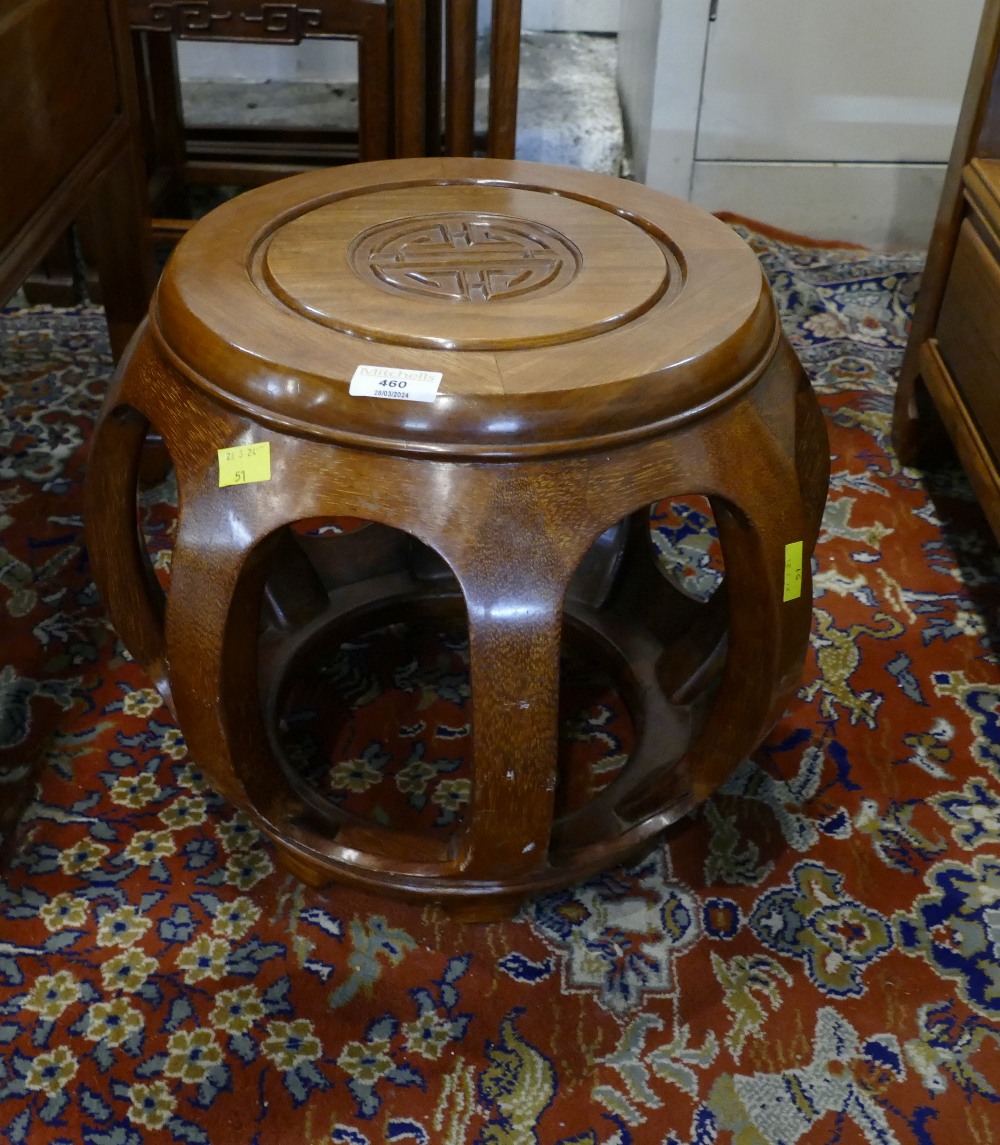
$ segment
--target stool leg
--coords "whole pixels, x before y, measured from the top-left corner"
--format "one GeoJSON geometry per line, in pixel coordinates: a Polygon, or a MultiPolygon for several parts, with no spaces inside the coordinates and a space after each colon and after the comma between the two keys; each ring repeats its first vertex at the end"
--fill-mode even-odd
{"type": "Polygon", "coordinates": [[[455,573],[465,597],[469,628],[472,694],[472,798],[459,847],[460,866],[469,879],[514,881],[547,865],[556,782],[559,669],[563,600],[570,580],[596,533],[585,500],[586,468],[566,462],[556,466],[486,467],[464,472],[465,509],[460,532],[453,528],[430,539],[455,573]]]}
{"type": "Polygon", "coordinates": [[[722,677],[701,727],[678,766],[681,776],[671,771],[624,798],[615,811],[633,824],[658,813],[677,798],[678,778],[689,782],[694,804],[705,800],[728,776],[736,764],[754,749],[780,714],[799,676],[808,643],[812,600],[809,560],[822,509],[824,490],[817,490],[809,456],[819,446],[827,453],[822,422],[800,408],[816,400],[800,390],[798,373],[791,373],[783,360],[776,360],[768,378],[760,381],[762,413],[749,402],[735,407],[698,431],[707,466],[698,477],[697,486],[710,497],[725,560],[725,597],[728,624],[722,677]],[[785,601],[785,564],[788,545],[802,541],[802,577],[799,595],[785,601]],[[769,422],[784,407],[790,432],[769,429],[769,422]]]}
{"type": "Polygon", "coordinates": [[[812,554],[819,534],[829,486],[831,464],[828,434],[821,409],[808,379],[790,348],[782,344],[788,356],[788,367],[798,374],[795,409],[796,427],[795,465],[803,501],[806,521],[805,550],[812,554]]]}
{"type": "Polygon", "coordinates": [[[115,618],[116,626],[125,645],[151,679],[168,704],[172,706],[164,652],[164,596],[151,565],[150,557],[137,528],[136,494],[142,451],[148,424],[141,414],[127,406],[116,406],[110,397],[93,436],[88,464],[85,511],[88,551],[98,591],[115,618]]]}
{"type": "Polygon", "coordinates": [[[463,867],[470,878],[508,877],[537,869],[546,863],[556,784],[557,725],[561,623],[561,594],[554,594],[550,585],[536,582],[520,585],[515,596],[505,598],[486,577],[483,583],[464,583],[469,616],[471,675],[473,699],[473,788],[472,817],[465,831],[463,867]]]}
{"type": "MultiPolygon", "coordinates": [[[[190,508],[181,518],[172,562],[170,591],[166,614],[167,647],[185,650],[171,661],[171,679],[178,717],[191,754],[210,775],[217,790],[237,806],[248,807],[247,780],[256,781],[257,790],[248,794],[264,817],[279,788],[267,780],[275,771],[259,706],[257,672],[258,631],[267,560],[280,534],[261,544],[252,511],[235,512],[243,527],[239,532],[227,528],[227,515],[220,499],[204,494],[190,498],[190,508]],[[242,763],[238,772],[234,760],[242,763]]],[[[238,497],[253,499],[254,486],[233,489],[232,502],[238,497]]]]}
{"type": "MultiPolygon", "coordinates": [[[[726,778],[734,765],[757,745],[779,715],[800,674],[808,642],[812,603],[810,563],[813,523],[807,519],[793,462],[761,427],[752,435],[756,449],[729,460],[729,498],[711,498],[725,560],[729,599],[729,635],[725,670],[717,699],[688,756],[695,799],[701,802],[726,778]],[[787,545],[803,541],[801,589],[795,598],[784,600],[787,545]]],[[[759,421],[749,406],[740,414],[745,421],[759,421]]]]}

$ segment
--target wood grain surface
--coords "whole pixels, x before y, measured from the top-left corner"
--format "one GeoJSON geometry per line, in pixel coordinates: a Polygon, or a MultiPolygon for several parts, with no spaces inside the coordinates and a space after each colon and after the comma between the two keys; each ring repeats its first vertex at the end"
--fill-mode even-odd
{"type": "Polygon", "coordinates": [[[726,226],[683,203],[618,180],[516,163],[437,160],[361,165],[266,188],[212,214],[181,242],[159,288],[150,324],[120,372],[96,434],[89,474],[88,541],[99,587],[122,637],[172,706],[191,752],[226,797],[250,811],[276,841],[287,867],[315,884],[334,878],[391,893],[445,901],[468,918],[510,910],[520,896],[563,885],[635,854],[707,796],[766,734],[797,682],[812,617],[809,561],[824,504],[829,463],[823,419],[800,366],[784,338],[755,257],[726,226]],[[472,805],[446,839],[350,815],[311,788],[282,749],[279,712],[296,675],[313,670],[316,655],[364,632],[402,619],[468,629],[472,696],[472,805]],[[637,743],[623,771],[593,799],[556,771],[560,652],[569,644],[606,666],[631,712],[637,743]],[[706,602],[694,601],[663,576],[650,539],[649,506],[696,493],[710,498],[725,560],[725,585],[706,602]],[[146,424],[161,434],[176,468],[181,507],[169,591],[164,601],[135,528],[137,456],[146,424]],[[358,363],[442,373],[437,399],[409,402],[350,396],[348,382],[358,363]],[[270,479],[220,487],[219,449],[267,443],[270,479]],[[307,538],[296,523],[349,515],[370,524],[336,538],[307,538]],[[800,592],[787,592],[785,556],[799,542],[806,552],[800,592]],[[411,345],[422,328],[449,330],[449,345],[411,345]]]}

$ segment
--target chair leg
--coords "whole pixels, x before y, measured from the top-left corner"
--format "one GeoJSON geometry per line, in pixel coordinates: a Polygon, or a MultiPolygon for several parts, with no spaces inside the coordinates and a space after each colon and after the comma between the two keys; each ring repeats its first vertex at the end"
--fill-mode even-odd
{"type": "Polygon", "coordinates": [[[134,148],[130,146],[122,150],[102,175],[91,192],[80,221],[87,229],[89,246],[92,251],[101,286],[113,354],[116,360],[121,357],[134,332],[146,315],[156,278],[154,267],[146,190],[139,160],[134,148]]]}
{"type": "Polygon", "coordinates": [[[442,88],[443,66],[442,46],[443,24],[441,0],[425,0],[425,36],[424,47],[425,69],[425,138],[421,154],[430,156],[442,154],[442,88]]]}
{"type": "MultiPolygon", "coordinates": [[[[440,78],[440,65],[433,71],[429,68],[428,53],[429,38],[428,7],[426,0],[396,0],[393,39],[394,116],[395,122],[395,157],[406,158],[423,155],[429,131],[428,118],[429,100],[420,98],[420,94],[429,92],[434,77],[440,78]]],[[[434,9],[436,0],[431,0],[430,9],[434,9]]]]}
{"type": "Polygon", "coordinates": [[[135,33],[134,41],[141,79],[140,100],[146,132],[147,163],[150,179],[150,197],[154,213],[158,215],[173,215],[181,213],[184,195],[184,173],[186,154],[176,43],[172,36],[162,33],[135,33]]]}
{"type": "Polygon", "coordinates": [[[446,19],[445,72],[445,153],[454,156],[472,156],[474,149],[475,58],[476,52],[476,0],[447,0],[446,19]]]}
{"type": "Polygon", "coordinates": [[[72,231],[67,229],[50,247],[42,260],[23,283],[24,294],[30,305],[45,304],[57,306],[72,306],[81,302],[82,292],[75,271],[72,231]]]}
{"type": "Polygon", "coordinates": [[[487,154],[492,158],[513,159],[515,154],[515,143],[520,52],[521,0],[493,0],[490,51],[490,74],[487,154]]]}
{"type": "Polygon", "coordinates": [[[391,149],[390,130],[390,75],[390,55],[388,23],[385,7],[368,8],[369,18],[362,27],[357,39],[358,49],[359,99],[358,156],[361,161],[388,158],[391,149]]]}

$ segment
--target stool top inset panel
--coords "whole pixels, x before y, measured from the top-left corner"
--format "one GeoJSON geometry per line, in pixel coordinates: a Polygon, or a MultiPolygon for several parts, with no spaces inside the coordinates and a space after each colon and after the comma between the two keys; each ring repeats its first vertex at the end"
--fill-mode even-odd
{"type": "Polygon", "coordinates": [[[360,164],[293,177],[240,195],[200,220],[178,245],[163,274],[151,311],[152,327],[164,354],[192,383],[274,429],[373,449],[475,457],[510,457],[609,446],[702,414],[749,386],[772,352],[778,333],[776,311],[756,256],[729,227],[691,205],[625,180],[536,164],[476,159],[419,159],[360,164]],[[441,373],[442,381],[434,402],[384,401],[349,395],[349,381],[359,366],[441,373]]]}
{"type": "Polygon", "coordinates": [[[432,184],[370,190],[335,198],[284,223],[263,241],[253,260],[255,282],[296,312],[333,329],[372,340],[433,349],[500,350],[564,343],[592,336],[632,321],[660,300],[674,277],[679,290],[680,268],[672,252],[638,224],[600,206],[542,191],[500,186],[432,184]]]}

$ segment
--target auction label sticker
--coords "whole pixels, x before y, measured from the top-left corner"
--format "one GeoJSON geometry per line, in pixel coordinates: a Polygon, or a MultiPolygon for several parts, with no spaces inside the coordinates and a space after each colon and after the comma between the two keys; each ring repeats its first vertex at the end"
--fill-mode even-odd
{"type": "Polygon", "coordinates": [[[350,396],[362,396],[398,400],[430,402],[435,401],[443,374],[427,371],[397,369],[359,364],[350,382],[349,392],[350,396]]]}
{"type": "Polygon", "coordinates": [[[802,587],[803,553],[803,544],[800,540],[792,543],[786,544],[785,551],[783,603],[798,599],[801,595],[802,587]]]}
{"type": "Polygon", "coordinates": [[[270,481],[271,475],[270,442],[259,442],[242,446],[223,448],[218,450],[219,477],[219,488],[224,487],[257,482],[270,481]]]}

